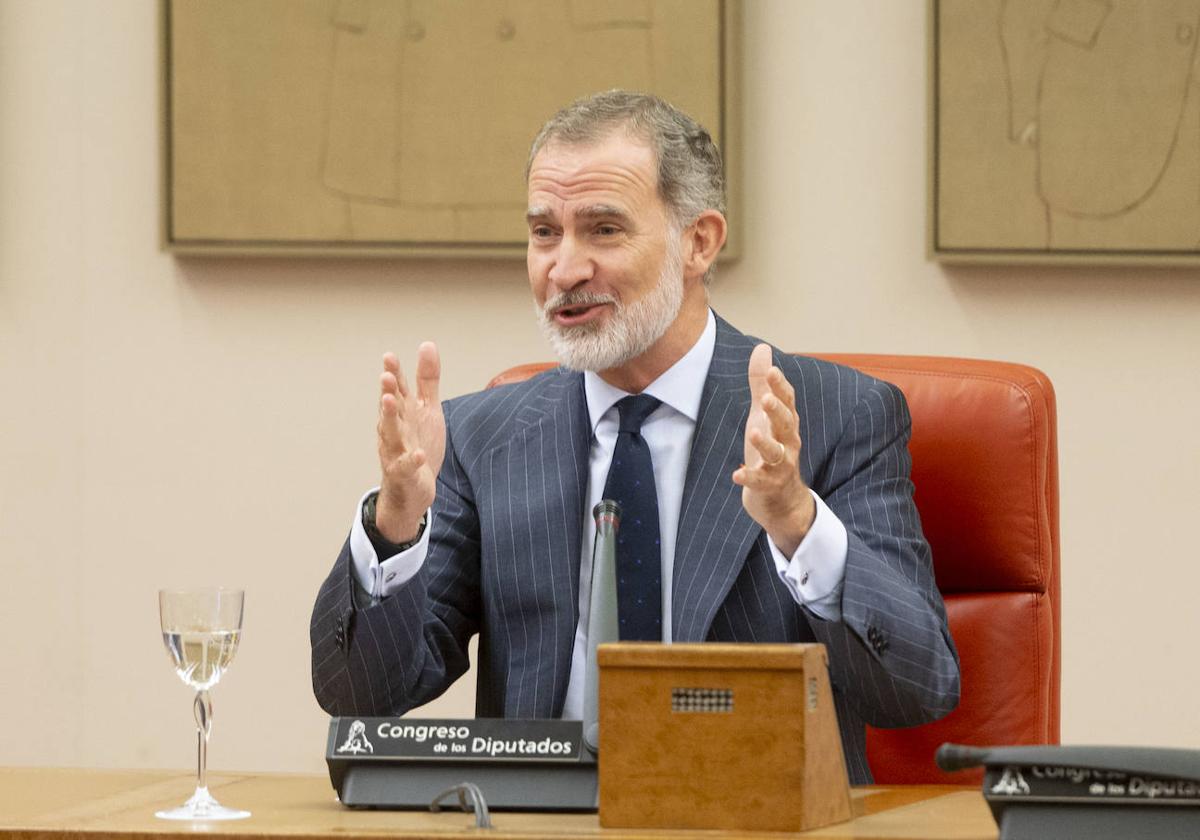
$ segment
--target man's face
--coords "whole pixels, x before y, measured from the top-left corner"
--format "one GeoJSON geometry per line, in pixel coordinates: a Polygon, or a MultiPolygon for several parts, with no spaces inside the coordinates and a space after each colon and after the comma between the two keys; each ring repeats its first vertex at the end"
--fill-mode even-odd
{"type": "Polygon", "coordinates": [[[550,143],[536,155],[529,174],[529,239],[527,262],[536,311],[544,332],[563,364],[576,369],[605,370],[640,356],[665,333],[678,317],[684,294],[680,235],[658,193],[656,153],[644,143],[617,132],[594,144],[583,146],[550,143]]]}

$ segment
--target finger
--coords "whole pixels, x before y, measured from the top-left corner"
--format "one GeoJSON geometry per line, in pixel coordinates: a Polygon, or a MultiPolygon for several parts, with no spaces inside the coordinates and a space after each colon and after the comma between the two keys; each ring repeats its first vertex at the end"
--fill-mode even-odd
{"type": "Polygon", "coordinates": [[[750,357],[748,368],[748,378],[752,401],[756,405],[763,395],[770,390],[766,380],[767,375],[771,367],[771,349],[768,345],[761,343],[754,347],[750,357]]]}
{"type": "Polygon", "coordinates": [[[750,443],[758,453],[764,466],[776,466],[786,460],[786,449],[782,443],[756,429],[750,433],[750,443]]]}
{"type": "Polygon", "coordinates": [[[395,387],[394,378],[390,383],[382,381],[385,377],[390,378],[390,374],[382,374],[381,379],[380,418],[381,420],[398,417],[399,409],[399,402],[395,387]]]}
{"type": "Polygon", "coordinates": [[[402,434],[399,410],[399,402],[395,394],[388,392],[381,395],[379,417],[377,428],[381,445],[391,448],[402,443],[402,434]]]}
{"type": "Polygon", "coordinates": [[[380,376],[380,404],[381,418],[383,415],[384,399],[390,399],[390,405],[395,412],[402,415],[403,411],[403,398],[398,380],[393,372],[385,371],[380,376]]]}
{"type": "Polygon", "coordinates": [[[395,373],[386,370],[381,373],[379,378],[380,392],[380,396],[391,395],[398,398],[400,397],[397,379],[395,373]]]}
{"type": "Polygon", "coordinates": [[[383,362],[384,370],[390,372],[394,375],[398,374],[400,369],[398,360],[395,354],[389,351],[383,355],[383,362]]]}
{"type": "Polygon", "coordinates": [[[398,363],[394,375],[396,380],[398,396],[402,399],[407,399],[409,395],[409,390],[407,381],[401,366],[398,363]]]}
{"type": "Polygon", "coordinates": [[[407,397],[407,386],[401,366],[397,357],[394,353],[389,351],[384,353],[382,358],[384,373],[381,377],[381,387],[387,385],[385,392],[393,393],[399,398],[407,397]]]}
{"type": "Polygon", "coordinates": [[[440,377],[440,358],[436,345],[432,342],[423,342],[418,349],[416,372],[416,393],[419,400],[425,404],[435,404],[439,403],[438,392],[440,377]]]}
{"type": "Polygon", "coordinates": [[[754,468],[743,465],[732,473],[731,478],[734,484],[746,488],[756,489],[769,488],[773,482],[762,467],[754,468]]]}
{"type": "Polygon", "coordinates": [[[786,378],[778,367],[773,367],[768,373],[767,381],[772,392],[777,397],[792,410],[795,411],[795,392],[790,382],[786,378]]]}
{"type": "Polygon", "coordinates": [[[383,363],[384,371],[380,378],[381,388],[381,393],[392,393],[399,397],[398,381],[401,375],[401,369],[397,358],[392,352],[386,352],[383,357],[383,363]]]}
{"type": "Polygon", "coordinates": [[[379,417],[377,429],[381,444],[390,450],[398,447],[400,451],[404,449],[402,424],[405,404],[399,392],[398,384],[393,373],[385,370],[380,376],[380,386],[379,417]]]}
{"type": "Polygon", "coordinates": [[[763,398],[761,405],[768,419],[771,434],[777,441],[794,443],[798,442],[797,419],[792,409],[776,396],[772,394],[763,398]]]}

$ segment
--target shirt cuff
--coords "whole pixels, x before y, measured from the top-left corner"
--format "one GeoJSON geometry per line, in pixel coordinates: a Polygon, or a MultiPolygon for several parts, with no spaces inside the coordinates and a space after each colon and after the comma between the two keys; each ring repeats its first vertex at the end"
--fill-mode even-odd
{"type": "Polygon", "coordinates": [[[366,592],[377,599],[389,596],[415,576],[420,569],[427,555],[430,537],[431,511],[426,514],[426,525],[418,542],[409,549],[380,560],[362,522],[363,508],[367,499],[379,489],[375,488],[363,495],[356,508],[350,536],[350,548],[352,565],[356,579],[366,592]]]}
{"type": "Polygon", "coordinates": [[[823,620],[836,621],[841,619],[841,600],[848,549],[848,538],[845,526],[816,493],[810,490],[816,505],[816,513],[812,526],[790,559],[785,556],[768,536],[768,544],[780,578],[797,602],[823,620]]]}

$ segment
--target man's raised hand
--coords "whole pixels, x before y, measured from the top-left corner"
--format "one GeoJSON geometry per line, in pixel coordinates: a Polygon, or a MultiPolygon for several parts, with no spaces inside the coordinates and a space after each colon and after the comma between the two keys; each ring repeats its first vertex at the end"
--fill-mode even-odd
{"type": "Polygon", "coordinates": [[[436,344],[425,342],[418,347],[414,389],[409,386],[396,356],[389,352],[383,356],[384,370],[380,377],[378,448],[382,475],[380,492],[376,508],[376,527],[385,538],[396,543],[408,542],[417,536],[421,518],[434,500],[437,476],[444,458],[446,437],[444,416],[438,394],[440,362],[436,344]]]}
{"type": "Polygon", "coordinates": [[[732,481],[742,487],[743,506],[753,519],[761,525],[784,555],[791,557],[811,526],[816,512],[815,503],[799,472],[799,456],[802,445],[794,390],[781,371],[772,365],[771,347],[760,343],[753,349],[748,368],[751,402],[744,440],[744,463],[732,474],[732,481]]]}

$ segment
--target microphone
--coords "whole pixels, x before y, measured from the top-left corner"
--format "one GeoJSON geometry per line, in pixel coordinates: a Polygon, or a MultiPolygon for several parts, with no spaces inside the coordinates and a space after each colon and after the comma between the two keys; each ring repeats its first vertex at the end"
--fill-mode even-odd
{"type": "Polygon", "coordinates": [[[583,724],[583,742],[593,754],[598,754],[599,742],[598,703],[599,674],[597,659],[597,649],[600,644],[619,640],[619,633],[616,586],[616,537],[620,522],[621,508],[617,501],[605,499],[599,502],[593,509],[596,529],[593,550],[589,607],[583,724]]]}
{"type": "Polygon", "coordinates": [[[942,744],[937,750],[935,756],[935,761],[938,767],[944,771],[949,772],[976,767],[987,763],[992,751],[988,749],[955,744],[947,742],[942,744]]]}

